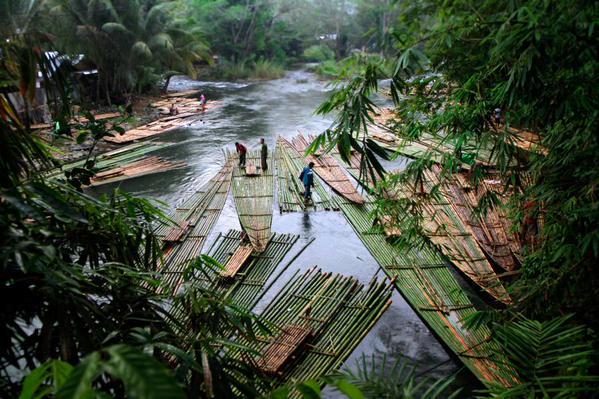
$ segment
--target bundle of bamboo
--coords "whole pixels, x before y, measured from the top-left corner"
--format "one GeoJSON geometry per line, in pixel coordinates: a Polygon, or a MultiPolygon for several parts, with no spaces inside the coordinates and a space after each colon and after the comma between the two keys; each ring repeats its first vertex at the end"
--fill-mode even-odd
{"type": "MultiPolygon", "coordinates": [[[[273,234],[265,250],[259,254],[252,253],[247,261],[243,262],[243,272],[238,271],[234,276],[223,276],[222,271],[207,268],[201,272],[196,272],[192,279],[194,283],[230,299],[236,305],[251,310],[261,298],[268,289],[267,283],[270,279],[271,284],[279,278],[311,242],[311,241],[303,247],[284,265],[276,276],[271,276],[279,264],[298,240],[299,236],[287,234],[273,234]]],[[[225,235],[219,234],[208,253],[213,258],[222,264],[227,264],[244,245],[245,234],[239,231],[229,230],[225,235]]],[[[179,305],[172,310],[173,317],[179,321],[178,325],[189,326],[187,319],[189,312],[179,305]]],[[[182,335],[194,334],[193,327],[187,327],[182,331],[178,331],[182,335]]],[[[178,328],[174,324],[172,328],[178,328]]]]}
{"type": "Polygon", "coordinates": [[[172,170],[184,167],[188,164],[184,162],[172,162],[156,156],[149,156],[133,162],[124,164],[121,166],[96,173],[92,179],[90,186],[97,186],[103,184],[112,183],[126,179],[172,170]]]}
{"type": "Polygon", "coordinates": [[[304,201],[303,196],[304,188],[302,183],[298,178],[305,165],[304,159],[287,140],[279,137],[277,141],[277,161],[278,183],[278,198],[280,213],[304,210],[309,207],[313,207],[316,210],[338,210],[336,205],[331,196],[318,179],[314,179],[315,188],[312,194],[312,201],[308,203],[304,201]]]}
{"type": "Polygon", "coordinates": [[[161,118],[157,120],[130,130],[121,135],[118,135],[104,138],[106,141],[118,144],[126,143],[155,136],[177,128],[187,126],[193,123],[197,119],[192,117],[199,115],[197,114],[202,111],[182,113],[178,115],[161,118]]]}
{"type": "Polygon", "coordinates": [[[512,232],[512,225],[502,205],[491,205],[485,213],[475,212],[481,197],[488,191],[499,191],[493,189],[492,182],[486,180],[477,188],[471,187],[466,176],[461,173],[456,173],[446,186],[456,213],[465,225],[469,226],[477,241],[491,259],[504,269],[511,272],[519,267],[518,259],[521,252],[521,245],[512,232]]]}
{"type": "MultiPolygon", "coordinates": [[[[256,366],[269,374],[276,374],[282,382],[293,380],[303,381],[324,376],[338,369],[389,306],[392,287],[387,281],[378,282],[374,280],[366,288],[352,277],[345,277],[337,274],[325,273],[312,268],[302,275],[296,274],[286,286],[263,312],[262,316],[279,330],[255,343],[246,342],[240,337],[242,343],[250,346],[263,355],[256,359],[256,366]]],[[[295,392],[291,397],[297,397],[299,392],[295,392]]]]}
{"type": "Polygon", "coordinates": [[[231,182],[232,161],[225,164],[221,170],[194,195],[178,208],[170,217],[179,225],[175,228],[180,230],[174,230],[165,224],[158,227],[154,233],[165,241],[165,248],[161,271],[163,283],[160,289],[176,292],[181,284],[181,275],[190,261],[199,255],[207,237],[219,216],[225,203],[231,182]],[[178,234],[177,240],[173,242],[165,240],[169,236],[173,237],[178,234]]]}
{"type": "MultiPolygon", "coordinates": [[[[233,173],[233,181],[232,190],[235,203],[241,226],[247,234],[251,244],[257,252],[263,251],[270,237],[270,233],[272,218],[272,210],[274,199],[274,185],[272,156],[267,158],[268,168],[266,171],[262,170],[260,175],[247,175],[244,169],[240,168],[234,168],[233,173]]],[[[260,155],[259,151],[249,151],[246,156],[246,162],[249,164],[260,164],[260,155]]],[[[228,162],[235,162],[237,157],[231,153],[228,153],[228,162]]]]}
{"type": "Polygon", "coordinates": [[[390,278],[394,278],[395,286],[414,310],[433,331],[484,384],[499,384],[510,386],[514,383],[511,373],[506,373],[504,367],[498,366],[502,361],[499,349],[489,341],[490,331],[485,325],[472,329],[465,329],[462,320],[476,310],[440,254],[424,243],[410,250],[400,252],[387,241],[384,233],[373,229],[374,220],[371,212],[373,207],[369,204],[361,208],[348,202],[341,202],[340,206],[346,217],[370,252],[390,278]]]}
{"type": "MultiPolygon", "coordinates": [[[[144,143],[138,143],[127,146],[111,151],[100,154],[95,157],[96,162],[94,166],[99,172],[101,172],[127,164],[141,159],[150,152],[156,151],[172,145],[172,143],[152,142],[146,142],[144,143]]],[[[82,159],[80,160],[66,163],[62,167],[49,170],[44,174],[45,178],[54,179],[63,176],[63,171],[84,166],[88,159],[82,159]]]]}
{"type": "MultiPolygon", "coordinates": [[[[511,299],[492,267],[471,231],[462,221],[455,211],[446,186],[441,184],[436,174],[431,171],[425,171],[420,183],[403,185],[395,190],[393,197],[398,198],[402,197],[425,196],[429,198],[419,201],[425,221],[423,225],[423,232],[430,241],[462,272],[471,280],[498,301],[507,304],[511,303],[511,299]],[[431,195],[433,187],[441,185],[439,192],[435,195],[431,195]]],[[[440,174],[440,169],[436,164],[432,169],[440,174]]]]}
{"type": "MultiPolygon", "coordinates": [[[[314,169],[321,179],[329,185],[336,193],[357,204],[363,204],[365,199],[357,192],[356,188],[349,179],[335,159],[330,155],[326,154],[322,154],[318,156],[310,155],[305,157],[306,161],[315,163],[314,169]]],[[[301,133],[292,139],[293,146],[300,154],[304,154],[309,146],[307,139],[301,133]]]]}

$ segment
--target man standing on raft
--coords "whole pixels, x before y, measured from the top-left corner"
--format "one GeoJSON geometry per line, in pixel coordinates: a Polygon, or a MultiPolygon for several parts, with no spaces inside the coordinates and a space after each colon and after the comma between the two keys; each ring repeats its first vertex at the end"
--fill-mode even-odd
{"type": "Polygon", "coordinates": [[[261,168],[263,173],[268,170],[267,159],[268,153],[268,149],[266,144],[264,138],[260,138],[261,148],[261,168]]]}
{"type": "Polygon", "coordinates": [[[299,177],[300,180],[302,180],[305,189],[304,194],[304,202],[307,204],[311,199],[311,190],[314,186],[314,171],[313,173],[314,162],[310,162],[307,167],[304,168],[299,177]]]}
{"type": "Polygon", "coordinates": [[[237,142],[235,143],[236,151],[239,155],[239,165],[240,167],[244,167],[246,162],[246,156],[247,150],[245,146],[237,142]]]}

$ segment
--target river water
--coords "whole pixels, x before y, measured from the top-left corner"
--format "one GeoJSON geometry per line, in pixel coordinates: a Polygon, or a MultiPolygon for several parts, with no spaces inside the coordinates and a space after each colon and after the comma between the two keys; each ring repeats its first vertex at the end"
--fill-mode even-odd
{"type": "MultiPolygon", "coordinates": [[[[289,71],[282,79],[256,83],[200,82],[182,78],[174,78],[169,88],[175,90],[201,89],[209,101],[221,101],[220,106],[206,112],[203,120],[190,127],[170,132],[160,136],[158,140],[179,143],[154,154],[176,161],[185,161],[188,166],[182,169],[127,180],[119,184],[121,188],[131,193],[162,201],[170,210],[189,196],[217,172],[224,162],[222,148],[232,148],[235,141],[240,141],[250,148],[258,148],[259,138],[263,137],[272,150],[278,135],[289,137],[299,133],[318,133],[330,126],[333,118],[316,116],[313,111],[327,98],[330,88],[313,74],[302,70],[289,71]]],[[[279,267],[283,266],[308,240],[315,239],[278,280],[271,287],[257,307],[258,312],[271,300],[297,269],[305,270],[315,265],[326,271],[351,275],[367,284],[374,275],[385,276],[340,212],[313,212],[280,214],[275,208],[272,228],[274,232],[300,234],[300,239],[279,267]]],[[[356,361],[364,356],[393,361],[403,356],[412,360],[419,370],[434,380],[455,373],[461,368],[447,353],[397,291],[393,292],[392,305],[349,358],[344,367],[354,369],[356,361]]],[[[205,248],[209,248],[217,233],[240,227],[231,195],[205,248]]],[[[471,376],[460,373],[461,384],[473,385],[471,376]]],[[[98,193],[112,189],[114,185],[93,189],[98,193]]],[[[325,390],[327,397],[337,397],[335,393],[325,390]]]]}

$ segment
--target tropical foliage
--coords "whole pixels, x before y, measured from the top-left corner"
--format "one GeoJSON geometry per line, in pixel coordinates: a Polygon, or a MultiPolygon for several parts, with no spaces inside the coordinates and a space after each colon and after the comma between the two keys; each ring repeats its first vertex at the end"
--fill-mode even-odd
{"type": "MultiPolygon", "coordinates": [[[[404,1],[402,16],[395,33],[399,49],[393,74],[386,74],[381,62],[363,61],[348,82],[343,84],[318,111],[325,113],[339,110],[334,128],[322,135],[315,145],[337,145],[342,155],[347,156],[352,148],[363,153],[365,169],[381,172],[382,168],[376,159],[381,149],[362,135],[371,121],[374,106],[370,97],[378,88],[377,80],[390,76],[397,123],[392,129],[393,134],[411,139],[430,133],[452,150],[444,154],[441,164],[447,177],[485,152],[492,154],[491,168],[474,165],[470,174],[475,185],[490,172],[502,173],[506,192],[513,192],[511,205],[513,220],[518,227],[528,213],[541,216],[544,225],[533,245],[527,245],[521,276],[512,288],[518,306],[530,315],[549,317],[564,311],[575,312],[576,318],[597,328],[597,282],[594,270],[599,254],[598,220],[596,192],[598,141],[594,126],[597,120],[597,60],[596,5],[583,1],[572,2],[522,1],[513,2],[457,0],[441,3],[404,1]],[[516,146],[513,127],[531,130],[540,136],[539,146],[547,151],[523,151],[516,146]],[[499,126],[493,122],[495,108],[501,109],[503,119],[499,126]],[[523,211],[526,203],[534,205],[532,210],[523,211]]],[[[424,169],[432,166],[432,151],[410,164],[400,179],[418,179],[424,169]]],[[[416,206],[412,204],[381,201],[382,210],[392,211],[393,206],[416,206]]],[[[409,219],[401,231],[413,230],[414,224],[409,219]]],[[[490,197],[482,200],[491,204],[498,199],[490,197]]]]}
{"type": "MultiPolygon", "coordinates": [[[[161,261],[161,245],[153,234],[156,224],[169,222],[154,203],[117,191],[108,196],[93,198],[79,191],[87,169],[93,169],[93,157],[78,171],[70,171],[62,183],[44,180],[44,170],[58,163],[44,143],[31,130],[16,111],[10,93],[18,93],[26,103],[33,103],[38,72],[47,78],[45,88],[55,96],[56,116],[68,121],[69,99],[66,82],[54,59],[43,55],[47,45],[34,28],[28,31],[15,31],[2,44],[2,76],[0,98],[0,142],[3,176],[0,182],[0,208],[1,310],[0,389],[3,397],[80,397],[103,393],[119,397],[164,397],[166,391],[174,397],[218,394],[222,397],[232,396],[232,389],[248,397],[256,397],[256,386],[266,383],[243,363],[227,356],[228,336],[239,334],[249,337],[266,327],[249,313],[234,307],[226,300],[188,281],[184,293],[168,303],[160,292],[157,272],[161,261]],[[175,315],[174,308],[186,315],[192,329],[175,315]],[[168,371],[164,364],[177,364],[174,371],[168,371]]],[[[55,134],[71,134],[71,128],[76,128],[78,137],[90,135],[96,141],[114,132],[88,114],[88,123],[70,127],[67,122],[55,134]]],[[[207,267],[218,267],[206,257],[189,266],[188,278],[207,267]]]]}
{"type": "MultiPolygon", "coordinates": [[[[397,122],[389,130],[410,140],[429,133],[448,147],[439,163],[447,177],[465,167],[474,186],[491,173],[500,175],[516,227],[532,212],[544,221],[536,239],[525,247],[521,274],[511,288],[516,304],[507,315],[492,313],[491,322],[478,314],[469,324],[491,323],[492,339],[506,356],[503,366],[521,383],[511,387],[492,386],[478,394],[493,397],[583,397],[595,394],[597,308],[598,278],[594,270],[599,254],[597,190],[599,142],[597,133],[597,6],[592,2],[457,0],[442,2],[325,2],[215,1],[165,2],[156,0],[40,1],[6,0],[0,6],[0,120],[0,324],[0,389],[3,397],[203,397],[256,397],[274,384],[244,361],[251,350],[233,342],[231,336],[251,339],[269,329],[261,319],[207,289],[195,277],[209,267],[222,267],[207,257],[200,257],[185,270],[182,291],[168,299],[160,291],[161,244],[154,235],[155,225],[170,222],[153,202],[118,191],[96,199],[80,192],[95,166],[91,150],[83,168],[67,171],[62,182],[46,182],[43,171],[59,164],[45,143],[30,130],[28,116],[41,75],[56,128],[54,134],[96,141],[123,130],[88,116],[87,122],[70,127],[70,83],[58,66],[62,55],[46,52],[58,48],[72,55],[83,54],[100,70],[96,98],[112,99],[152,84],[180,72],[195,74],[194,63],[208,56],[203,37],[229,62],[269,70],[271,60],[306,55],[321,58],[342,57],[354,45],[386,54],[398,49],[393,69],[384,58],[356,55],[330,69],[343,80],[319,112],[338,112],[334,126],[318,138],[311,149],[336,146],[346,160],[354,150],[363,154],[363,171],[376,181],[385,175],[380,159],[389,155],[365,134],[376,108],[372,98],[381,77],[389,77],[397,122]],[[524,151],[516,145],[514,126],[538,133],[542,151],[524,151]],[[335,34],[334,44],[314,37],[314,33],[335,34]],[[484,164],[472,162],[486,152],[493,156],[484,164]],[[500,125],[492,119],[495,108],[503,111],[500,125]],[[317,10],[328,10],[331,17],[315,17],[317,10]],[[16,102],[22,103],[26,112],[19,114],[16,102]]],[[[453,379],[430,383],[406,363],[364,362],[356,369],[323,380],[348,397],[435,397],[451,395],[453,379]]],[[[403,234],[397,245],[409,245],[421,232],[420,205],[431,198],[418,195],[414,201],[389,201],[382,193],[397,184],[418,179],[434,164],[429,152],[380,186],[377,212],[412,215],[400,221],[403,234]]],[[[269,398],[284,398],[294,393],[309,398],[322,396],[320,381],[303,381],[271,391],[269,398]]],[[[492,194],[483,203],[497,202],[492,194]]]]}
{"type": "Polygon", "coordinates": [[[542,397],[584,397],[595,394],[599,377],[593,374],[597,352],[592,347],[593,338],[584,327],[571,325],[571,316],[556,318],[543,322],[528,319],[519,316],[507,323],[497,323],[493,324],[494,339],[507,355],[507,363],[504,367],[514,373],[515,380],[522,382],[510,388],[501,386],[491,387],[487,393],[493,397],[503,398],[542,397]]]}
{"type": "Polygon", "coordinates": [[[111,95],[121,96],[125,93],[145,89],[162,77],[169,77],[176,73],[195,75],[193,63],[207,58],[207,48],[196,30],[185,30],[174,16],[176,3],[153,0],[113,0],[101,2],[64,0],[52,0],[49,4],[50,9],[48,13],[50,20],[47,25],[48,31],[56,36],[55,44],[65,51],[72,54],[84,54],[97,66],[99,74],[97,93],[105,95],[109,103],[111,95]],[[60,24],[53,23],[61,20],[60,24]]]}

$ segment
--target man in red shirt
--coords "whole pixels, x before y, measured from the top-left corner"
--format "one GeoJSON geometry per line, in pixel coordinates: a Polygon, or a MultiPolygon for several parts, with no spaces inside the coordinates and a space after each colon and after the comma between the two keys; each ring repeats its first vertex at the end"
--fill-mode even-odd
{"type": "Polygon", "coordinates": [[[239,155],[239,164],[240,168],[245,166],[247,150],[245,146],[237,142],[235,143],[236,151],[239,155]]]}

